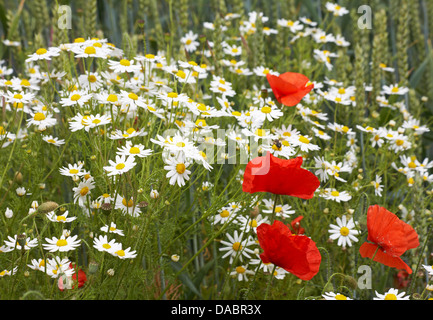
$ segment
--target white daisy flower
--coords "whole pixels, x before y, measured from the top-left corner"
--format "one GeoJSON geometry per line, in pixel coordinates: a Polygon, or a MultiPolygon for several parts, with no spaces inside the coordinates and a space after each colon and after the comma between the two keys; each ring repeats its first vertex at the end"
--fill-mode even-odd
{"type": "Polygon", "coordinates": [[[60,49],[56,47],[51,47],[47,49],[43,48],[41,48],[37,49],[35,53],[31,54],[26,60],[26,62],[36,61],[41,60],[51,60],[52,57],[61,55],[60,54],[60,49]]]}
{"type": "Polygon", "coordinates": [[[375,290],[376,295],[377,296],[372,299],[374,300],[410,300],[410,296],[408,295],[405,296],[406,293],[404,292],[398,293],[398,289],[392,288],[391,287],[388,291],[383,294],[380,294],[376,291],[375,290]]]}
{"type": "Polygon", "coordinates": [[[18,239],[18,235],[14,235],[13,239],[11,236],[7,236],[8,240],[4,240],[5,245],[11,249],[12,250],[16,249],[21,251],[24,247],[24,250],[28,250],[38,245],[38,241],[37,238],[33,239],[29,237],[25,237],[25,235],[21,235],[22,238],[23,236],[22,242],[23,246],[20,245],[21,240],[18,239]]]}
{"type": "Polygon", "coordinates": [[[43,136],[42,139],[46,142],[50,144],[52,144],[56,146],[60,146],[64,144],[65,142],[65,140],[64,139],[60,139],[51,135],[46,135],[48,136],[43,136]]]}
{"type": "Polygon", "coordinates": [[[330,224],[330,229],[328,230],[330,234],[330,239],[334,240],[338,239],[337,245],[344,248],[347,246],[352,246],[352,242],[358,242],[358,238],[355,236],[359,235],[359,231],[355,229],[356,225],[352,218],[348,221],[346,216],[342,216],[342,218],[337,217],[336,220],[337,225],[333,224],[330,224]]]}
{"type": "Polygon", "coordinates": [[[190,177],[188,176],[192,173],[186,168],[191,164],[189,163],[191,162],[180,159],[173,158],[175,159],[171,159],[167,160],[166,159],[167,165],[164,166],[164,169],[168,171],[166,175],[167,178],[170,178],[170,182],[169,180],[170,185],[174,185],[176,182],[180,188],[185,185],[187,183],[184,181],[188,181],[190,177]]]}
{"type": "Polygon", "coordinates": [[[42,244],[42,245],[46,251],[47,250],[50,252],[67,252],[73,250],[74,250],[81,244],[81,240],[79,239],[77,240],[78,235],[72,236],[67,236],[63,235],[59,238],[54,237],[50,239],[49,238],[45,238],[46,243],[42,244]]]}
{"type": "Polygon", "coordinates": [[[109,67],[113,72],[118,73],[124,73],[126,72],[131,73],[135,73],[140,71],[141,70],[141,66],[139,64],[135,64],[133,58],[132,60],[122,59],[119,61],[109,60],[108,63],[109,67]]]}
{"type": "Polygon", "coordinates": [[[112,233],[117,234],[121,236],[124,236],[123,230],[117,229],[117,225],[113,222],[111,222],[110,226],[106,225],[100,228],[100,230],[108,233],[112,233]]]}
{"type": "Polygon", "coordinates": [[[230,256],[230,260],[229,263],[233,263],[235,256],[242,262],[244,257],[251,259],[250,254],[254,254],[254,251],[247,247],[257,244],[250,235],[243,240],[244,233],[242,231],[239,235],[237,230],[235,230],[233,236],[226,232],[226,236],[229,241],[221,240],[221,244],[226,247],[219,248],[219,251],[226,251],[222,257],[223,259],[230,256]]]}
{"type": "Polygon", "coordinates": [[[328,188],[323,190],[323,193],[319,193],[319,197],[320,196],[328,200],[332,200],[338,202],[346,202],[350,200],[352,198],[350,194],[346,191],[337,191],[336,189],[330,188],[328,188]]]}
{"type": "Polygon", "coordinates": [[[63,214],[57,215],[53,212],[50,212],[46,214],[46,216],[50,221],[55,222],[64,223],[68,223],[73,221],[78,218],[76,217],[68,217],[69,212],[67,211],[66,210],[63,214]]]}
{"type": "Polygon", "coordinates": [[[136,164],[134,156],[118,155],[116,155],[115,161],[109,160],[108,160],[110,165],[108,166],[103,166],[104,170],[108,172],[107,176],[117,175],[125,173],[132,169],[136,164]]]}
{"type": "Polygon", "coordinates": [[[247,265],[240,265],[242,266],[237,266],[231,273],[230,271],[230,276],[237,278],[238,281],[248,281],[248,276],[250,275],[254,275],[255,273],[254,271],[250,270],[249,270],[247,265]]]}
{"type": "Polygon", "coordinates": [[[352,300],[352,299],[342,294],[338,293],[331,292],[327,292],[321,296],[326,299],[324,300],[352,300]]]}

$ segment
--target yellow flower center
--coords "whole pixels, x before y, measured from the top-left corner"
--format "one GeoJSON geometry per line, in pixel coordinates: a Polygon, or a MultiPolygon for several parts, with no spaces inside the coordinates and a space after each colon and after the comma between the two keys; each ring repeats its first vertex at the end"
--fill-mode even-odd
{"type": "Polygon", "coordinates": [[[345,94],[346,92],[345,88],[339,88],[338,93],[341,94],[345,94]]]}
{"type": "Polygon", "coordinates": [[[125,59],[121,59],[119,63],[121,64],[119,65],[126,66],[130,66],[130,61],[125,59]]]}
{"type": "Polygon", "coordinates": [[[404,143],[404,141],[400,139],[398,139],[397,138],[396,143],[398,146],[402,146],[404,143]]]}
{"type": "Polygon", "coordinates": [[[40,49],[36,50],[36,54],[41,55],[45,54],[46,52],[47,54],[47,50],[44,48],[38,48],[40,49]]]}
{"type": "Polygon", "coordinates": [[[70,169],[69,172],[71,174],[78,174],[79,170],[77,169],[70,169]]]}
{"type": "Polygon", "coordinates": [[[123,256],[121,257],[125,256],[125,254],[124,250],[119,250],[114,253],[118,255],[119,256],[123,256]]]}
{"type": "Polygon", "coordinates": [[[310,140],[307,138],[301,135],[299,138],[299,141],[305,144],[309,144],[310,140]]]}
{"type": "Polygon", "coordinates": [[[240,242],[234,242],[232,246],[233,250],[238,251],[242,249],[242,246],[240,242]]]}
{"type": "Polygon", "coordinates": [[[68,244],[66,240],[65,239],[61,239],[57,241],[56,245],[59,247],[66,246],[68,244]]]}
{"type": "Polygon", "coordinates": [[[331,194],[333,197],[338,197],[339,196],[339,192],[337,191],[332,191],[331,194]]]}
{"type": "Polygon", "coordinates": [[[185,164],[181,163],[180,163],[176,165],[176,170],[178,174],[182,174],[184,173],[186,169],[185,164]]]}
{"type": "Polygon", "coordinates": [[[417,167],[415,163],[412,161],[408,163],[408,167],[413,169],[417,167]]]}
{"type": "Polygon", "coordinates": [[[189,45],[193,42],[192,41],[191,39],[187,39],[186,42],[187,45],[189,45]]]}
{"type": "Polygon", "coordinates": [[[221,217],[224,218],[228,217],[230,214],[228,210],[223,210],[220,214],[221,217]]]}
{"type": "Polygon", "coordinates": [[[86,186],[84,187],[80,190],[80,194],[81,196],[85,196],[89,191],[89,188],[86,186]]]}
{"type": "Polygon", "coordinates": [[[167,94],[167,97],[170,98],[177,98],[178,96],[179,95],[175,92],[171,92],[167,94]]]}
{"type": "Polygon", "coordinates": [[[140,149],[137,147],[131,147],[129,151],[130,154],[138,154],[140,153],[140,149]]]}
{"type": "Polygon", "coordinates": [[[184,71],[180,70],[176,73],[176,76],[181,77],[179,78],[185,79],[186,77],[186,75],[184,71]]]}
{"type": "Polygon", "coordinates": [[[51,143],[55,143],[57,142],[53,139],[48,139],[47,142],[51,143]]]}
{"type": "Polygon", "coordinates": [[[131,199],[128,200],[128,203],[125,198],[123,198],[122,203],[124,206],[128,207],[132,207],[133,205],[133,200],[131,199]]]}
{"type": "Polygon", "coordinates": [[[385,297],[384,300],[397,300],[397,298],[395,294],[388,293],[385,297]]]}
{"type": "Polygon", "coordinates": [[[341,294],[337,294],[335,297],[336,300],[347,300],[347,297],[341,294]]]}
{"type": "Polygon", "coordinates": [[[116,170],[123,170],[121,169],[125,168],[125,164],[124,163],[120,163],[115,166],[116,170]]]}
{"type": "Polygon", "coordinates": [[[46,116],[45,118],[45,115],[42,113],[39,112],[34,115],[34,120],[36,121],[40,121],[45,120],[46,116]]]}
{"type": "Polygon", "coordinates": [[[80,99],[82,97],[78,94],[75,94],[71,96],[71,101],[76,101],[80,99]]]}
{"type": "Polygon", "coordinates": [[[97,80],[96,76],[95,75],[91,75],[88,77],[88,81],[92,83],[96,82],[97,80]]]}
{"type": "Polygon", "coordinates": [[[346,227],[342,227],[340,230],[340,234],[343,236],[347,236],[349,233],[349,229],[346,227]]]}
{"type": "Polygon", "coordinates": [[[12,97],[15,99],[21,99],[24,97],[20,94],[16,94],[12,97]]]}
{"type": "Polygon", "coordinates": [[[63,216],[57,216],[56,219],[57,221],[61,221],[65,222],[66,220],[67,219],[63,216]]]}
{"type": "Polygon", "coordinates": [[[111,247],[112,246],[107,243],[106,243],[102,245],[103,248],[107,250],[109,250],[111,247]]]}
{"type": "Polygon", "coordinates": [[[130,134],[134,133],[136,130],[134,128],[130,128],[125,131],[129,134],[130,134]]]}
{"type": "Polygon", "coordinates": [[[391,92],[395,93],[399,92],[399,88],[397,87],[393,87],[391,90],[391,92]]]}
{"type": "Polygon", "coordinates": [[[258,224],[256,220],[254,219],[250,221],[249,222],[249,226],[254,227],[252,228],[256,228],[258,224]]]}
{"type": "Polygon", "coordinates": [[[96,52],[96,51],[95,47],[91,46],[87,47],[86,47],[84,51],[84,53],[89,55],[91,54],[95,54],[96,52]]]}
{"type": "Polygon", "coordinates": [[[156,57],[152,54],[147,54],[146,53],[145,58],[149,59],[153,59],[156,57]]]}
{"type": "Polygon", "coordinates": [[[237,266],[239,267],[235,267],[237,268],[235,269],[237,273],[241,273],[242,274],[247,270],[243,267],[241,266],[237,266]]]}
{"type": "Polygon", "coordinates": [[[109,230],[111,232],[113,232],[117,230],[115,227],[110,227],[109,230]]]}
{"type": "Polygon", "coordinates": [[[138,96],[134,93],[130,93],[129,92],[128,97],[133,100],[138,100],[138,96]]]}
{"type": "Polygon", "coordinates": [[[271,107],[265,106],[263,108],[262,106],[261,112],[266,113],[266,114],[271,113],[272,109],[271,107]]]}

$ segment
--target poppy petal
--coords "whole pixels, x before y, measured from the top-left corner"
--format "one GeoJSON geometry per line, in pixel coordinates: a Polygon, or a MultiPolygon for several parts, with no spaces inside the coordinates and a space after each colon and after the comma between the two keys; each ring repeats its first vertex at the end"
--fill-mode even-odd
{"type": "Polygon", "coordinates": [[[298,73],[291,72],[287,72],[277,76],[267,73],[267,79],[271,87],[275,97],[277,101],[287,106],[294,106],[300,102],[304,96],[310,92],[313,88],[315,84],[306,85],[309,81],[308,77],[302,74],[298,73]]]}
{"type": "Polygon", "coordinates": [[[276,221],[271,225],[264,223],[257,228],[257,234],[260,246],[265,251],[261,256],[263,262],[266,263],[270,262],[282,268],[303,280],[309,280],[317,274],[319,270],[321,261],[321,255],[314,242],[308,237],[301,235],[292,235],[289,227],[280,221],[276,221]]]}
{"type": "Polygon", "coordinates": [[[368,240],[380,246],[386,252],[392,256],[401,256],[406,250],[417,247],[419,244],[418,236],[415,230],[409,225],[401,220],[393,213],[384,208],[377,205],[369,207],[367,214],[368,240]]]}
{"type": "Polygon", "coordinates": [[[362,257],[364,258],[366,257],[371,259],[374,255],[373,261],[375,261],[385,265],[393,268],[406,270],[410,275],[412,272],[411,268],[398,256],[392,256],[381,249],[378,245],[369,243],[363,243],[360,248],[359,251],[362,257]]]}
{"type": "Polygon", "coordinates": [[[270,192],[274,194],[288,195],[304,199],[311,199],[314,195],[315,190],[320,186],[320,181],[314,174],[307,170],[300,167],[302,163],[302,157],[286,160],[274,157],[269,151],[265,157],[257,157],[248,163],[245,170],[243,182],[243,191],[251,193],[260,192],[270,192]]]}

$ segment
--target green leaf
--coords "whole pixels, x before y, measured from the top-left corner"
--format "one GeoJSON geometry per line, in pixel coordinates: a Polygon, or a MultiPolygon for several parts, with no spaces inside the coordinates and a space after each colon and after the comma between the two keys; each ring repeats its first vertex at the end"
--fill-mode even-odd
{"type": "Polygon", "coordinates": [[[432,53],[425,58],[425,59],[419,66],[412,74],[409,81],[411,87],[416,88],[421,80],[423,75],[427,69],[427,67],[431,65],[432,61],[432,53]]]}
{"type": "MultiPolygon", "coordinates": [[[[196,295],[200,298],[201,298],[201,295],[199,291],[194,283],[190,277],[186,272],[181,272],[178,277],[180,281],[196,295]]],[[[183,267],[180,263],[171,261],[171,266],[176,273],[180,271],[182,268],[183,267]]]]}

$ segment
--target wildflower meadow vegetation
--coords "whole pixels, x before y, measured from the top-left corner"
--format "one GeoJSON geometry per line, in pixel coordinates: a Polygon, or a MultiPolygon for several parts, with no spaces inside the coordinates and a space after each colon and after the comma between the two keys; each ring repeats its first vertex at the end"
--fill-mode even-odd
{"type": "Polygon", "coordinates": [[[354,1],[240,0],[130,0],[126,1],[0,0],[0,300],[428,300],[433,292],[432,202],[433,190],[433,59],[431,45],[433,30],[433,0],[358,0],[354,1]]]}

